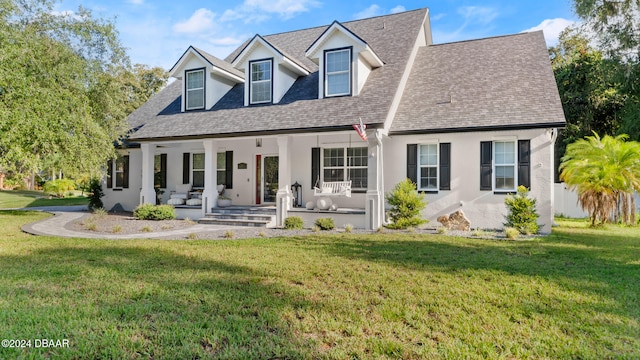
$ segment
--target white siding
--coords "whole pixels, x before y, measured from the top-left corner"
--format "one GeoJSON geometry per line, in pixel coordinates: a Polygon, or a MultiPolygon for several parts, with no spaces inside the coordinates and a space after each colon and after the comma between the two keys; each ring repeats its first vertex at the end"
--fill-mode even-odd
{"type": "Polygon", "coordinates": [[[437,142],[451,143],[451,190],[425,195],[428,203],[423,213],[435,227],[439,225],[436,220],[438,216],[448,214],[461,209],[470,220],[472,228],[502,228],[506,211],[504,203],[505,195],[496,194],[492,191],[480,191],[480,142],[507,138],[531,141],[531,196],[537,199],[537,208],[543,232],[550,232],[553,221],[553,147],[550,133],[545,129],[534,130],[479,132],[425,135],[397,136],[388,139],[384,146],[385,192],[389,191],[400,181],[406,177],[407,153],[407,144],[438,141],[437,142]]]}

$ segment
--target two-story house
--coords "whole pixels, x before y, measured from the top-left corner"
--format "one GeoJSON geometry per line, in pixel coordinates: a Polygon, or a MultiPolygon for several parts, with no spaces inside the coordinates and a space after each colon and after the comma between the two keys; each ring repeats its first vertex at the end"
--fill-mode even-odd
{"type": "Polygon", "coordinates": [[[428,8],[407,12],[265,36],[255,35],[223,60],[190,46],[169,72],[174,81],[128,117],[132,130],[127,148],[119,149],[120,157],[109,164],[104,203],[108,208],[118,203],[129,211],[141,203],[156,203],[156,187],[163,189],[162,202],[168,202],[172,193],[188,190],[198,199],[184,205],[192,219],[203,217],[217,207],[220,183],[225,185],[224,196],[231,198],[234,205],[275,206],[278,226],[294,210],[296,215],[334,217],[339,225],[345,223],[374,230],[385,223],[385,196],[399,181],[410,177],[425,194],[428,204],[423,216],[430,219],[462,209],[475,227],[501,229],[505,213],[504,198],[522,183],[537,200],[542,230],[548,232],[553,221],[553,147],[557,128],[566,124],[542,32],[537,32],[436,45],[432,44],[428,8]],[[332,197],[338,211],[304,210],[294,208],[295,201],[316,201],[314,186],[348,182],[351,196],[332,197]],[[367,127],[363,138],[352,127],[361,122],[367,127]],[[302,184],[295,200],[292,193],[294,184],[302,184]]]}

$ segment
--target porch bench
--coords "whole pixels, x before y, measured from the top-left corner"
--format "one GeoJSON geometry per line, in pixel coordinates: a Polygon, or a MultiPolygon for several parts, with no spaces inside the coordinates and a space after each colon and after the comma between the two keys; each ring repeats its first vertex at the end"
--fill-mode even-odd
{"type": "Polygon", "coordinates": [[[314,187],[314,196],[319,197],[351,197],[351,180],[347,181],[323,182],[320,187],[314,187]]]}

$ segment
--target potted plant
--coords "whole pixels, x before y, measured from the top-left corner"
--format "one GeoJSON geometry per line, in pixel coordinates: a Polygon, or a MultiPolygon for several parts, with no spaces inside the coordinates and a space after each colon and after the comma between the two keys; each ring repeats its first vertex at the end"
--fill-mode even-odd
{"type": "Polygon", "coordinates": [[[232,202],[230,198],[225,196],[219,196],[217,201],[218,207],[226,207],[231,206],[232,202]]]}

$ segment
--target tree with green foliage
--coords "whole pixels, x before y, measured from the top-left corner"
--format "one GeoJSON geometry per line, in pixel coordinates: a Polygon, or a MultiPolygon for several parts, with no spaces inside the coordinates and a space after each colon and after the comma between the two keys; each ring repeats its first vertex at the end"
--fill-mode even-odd
{"type": "Polygon", "coordinates": [[[589,213],[592,226],[610,221],[619,221],[630,225],[635,224],[635,208],[634,191],[640,191],[640,143],[633,141],[627,141],[628,135],[619,135],[615,137],[606,135],[602,138],[597,133],[568,145],[560,167],[562,180],[572,189],[577,190],[578,200],[582,208],[589,213]]]}
{"type": "Polygon", "coordinates": [[[427,220],[422,218],[421,212],[426,206],[426,201],[423,194],[419,193],[416,189],[416,184],[409,179],[405,179],[397,184],[391,192],[386,194],[386,199],[391,207],[389,211],[392,223],[386,226],[392,229],[405,229],[409,227],[413,227],[418,226],[427,222],[427,220]]]}
{"type": "Polygon", "coordinates": [[[9,171],[26,174],[42,170],[57,169],[69,175],[89,174],[98,175],[108,159],[115,156],[114,143],[122,139],[128,130],[126,116],[166,82],[166,73],[161,69],[138,65],[132,69],[125,51],[118,39],[118,33],[111,21],[94,18],[90,11],[80,7],[77,12],[60,14],[53,11],[54,0],[0,0],[0,124],[0,166],[9,171]]]}
{"type": "Polygon", "coordinates": [[[637,58],[640,54],[640,1],[636,0],[574,0],[574,5],[577,15],[586,21],[589,27],[593,29],[603,47],[609,50],[609,53],[615,56],[628,56],[637,58]]]}
{"type": "Polygon", "coordinates": [[[627,100],[627,96],[620,80],[619,73],[619,62],[614,59],[606,58],[601,51],[590,45],[588,37],[579,28],[567,28],[561,33],[558,45],[549,49],[552,64],[567,123],[565,128],[560,132],[556,146],[556,169],[565,152],[566,146],[595,132],[605,135],[616,135],[622,123],[621,115],[627,100]]]}
{"type": "Polygon", "coordinates": [[[624,104],[618,114],[619,120],[619,129],[616,134],[627,133],[633,140],[640,140],[640,86],[638,82],[640,75],[640,0],[574,0],[574,5],[577,15],[586,21],[585,26],[595,39],[594,43],[601,49],[608,59],[617,63],[617,82],[620,93],[624,95],[624,104]]]}

